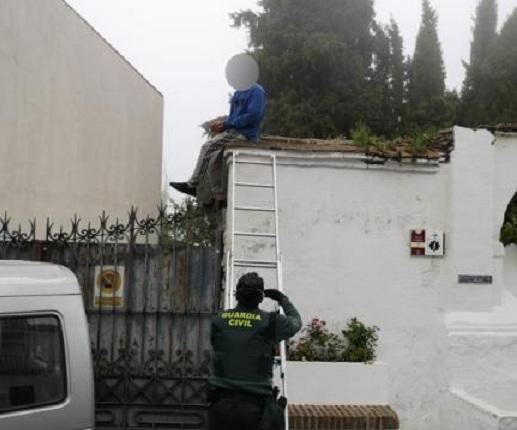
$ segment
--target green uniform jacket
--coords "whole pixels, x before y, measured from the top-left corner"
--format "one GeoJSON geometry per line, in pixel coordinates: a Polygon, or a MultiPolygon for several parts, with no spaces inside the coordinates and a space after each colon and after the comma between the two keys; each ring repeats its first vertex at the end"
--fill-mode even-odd
{"type": "Polygon", "coordinates": [[[272,394],[272,381],[274,350],[276,344],[293,336],[299,331],[302,325],[299,313],[288,299],[284,298],[280,303],[286,316],[257,309],[249,310],[239,307],[219,313],[212,321],[211,328],[211,342],[214,353],[213,360],[215,366],[208,383],[213,387],[266,396],[272,394]]]}

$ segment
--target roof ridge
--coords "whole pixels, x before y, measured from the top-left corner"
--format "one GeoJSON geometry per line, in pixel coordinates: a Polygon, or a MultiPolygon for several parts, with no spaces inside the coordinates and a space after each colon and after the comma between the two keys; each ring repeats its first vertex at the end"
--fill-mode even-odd
{"type": "Polygon", "coordinates": [[[138,70],[117,48],[104,37],[101,33],[66,0],[59,0],[67,7],[89,27],[95,34],[125,62],[129,65],[131,69],[135,72],[154,90],[163,98],[163,93],[143,75],[143,73],[138,70]]]}

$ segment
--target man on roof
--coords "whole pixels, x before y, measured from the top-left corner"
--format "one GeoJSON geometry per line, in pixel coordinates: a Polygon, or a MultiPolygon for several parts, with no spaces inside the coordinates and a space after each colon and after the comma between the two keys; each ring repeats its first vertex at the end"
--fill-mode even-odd
{"type": "Polygon", "coordinates": [[[246,54],[239,54],[229,60],[226,67],[226,76],[229,84],[236,90],[232,96],[229,116],[223,120],[219,119],[209,124],[209,129],[213,137],[202,145],[195,168],[189,180],[185,182],[170,182],[171,186],[181,192],[189,195],[196,196],[201,173],[206,169],[211,159],[215,158],[222,150],[225,143],[238,139],[258,143],[261,125],[265,115],[266,97],[264,89],[257,83],[258,75],[258,65],[252,57],[246,54]]]}

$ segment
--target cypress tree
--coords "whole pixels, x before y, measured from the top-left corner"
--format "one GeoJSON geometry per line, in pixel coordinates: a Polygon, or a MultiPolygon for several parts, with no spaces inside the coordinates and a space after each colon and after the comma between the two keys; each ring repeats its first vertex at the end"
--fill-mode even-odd
{"type": "Polygon", "coordinates": [[[388,33],[390,42],[391,60],[391,87],[392,115],[393,131],[398,133],[400,122],[401,124],[403,113],[403,108],[405,97],[405,87],[406,75],[405,62],[403,50],[403,40],[400,34],[399,28],[396,22],[392,18],[388,29],[388,33]]]}
{"type": "Polygon", "coordinates": [[[476,119],[482,124],[494,124],[502,122],[516,122],[517,116],[517,9],[515,9],[503,26],[499,35],[495,41],[493,49],[486,62],[481,69],[479,89],[476,93],[475,103],[480,107],[476,119]]]}
{"type": "Polygon", "coordinates": [[[424,103],[430,103],[434,98],[443,96],[445,89],[445,71],[441,47],[438,36],[437,29],[437,15],[435,11],[431,6],[429,0],[423,0],[422,20],[419,32],[417,36],[414,54],[412,59],[410,68],[409,91],[409,102],[411,107],[415,108],[424,103]]]}
{"type": "Polygon", "coordinates": [[[369,72],[367,90],[363,98],[363,102],[368,108],[363,120],[367,122],[369,127],[377,133],[385,136],[391,134],[393,124],[392,121],[391,79],[391,62],[390,41],[386,31],[380,26],[376,26],[374,34],[373,54],[371,67],[369,72]]]}
{"type": "Polygon", "coordinates": [[[471,43],[469,64],[465,63],[466,75],[463,85],[462,96],[462,122],[472,126],[478,125],[483,115],[479,110],[479,105],[476,101],[479,95],[480,87],[482,79],[482,68],[490,56],[493,49],[497,34],[497,0],[481,0],[478,4],[476,12],[475,24],[473,30],[473,39],[471,43]]]}

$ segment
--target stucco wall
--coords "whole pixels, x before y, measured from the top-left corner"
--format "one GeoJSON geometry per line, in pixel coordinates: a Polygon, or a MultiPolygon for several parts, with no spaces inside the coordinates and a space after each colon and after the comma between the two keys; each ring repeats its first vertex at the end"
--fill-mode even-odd
{"type": "Polygon", "coordinates": [[[23,222],[29,218],[36,218],[41,230],[48,215],[57,223],[68,221],[75,212],[85,221],[96,220],[103,208],[113,216],[125,216],[131,205],[136,205],[144,212],[153,212],[160,199],[162,163],[162,122],[163,102],[161,94],[155,89],[78,15],[62,0],[1,0],[0,6],[0,209],[8,212],[14,220],[23,222]]]}
{"type": "Polygon", "coordinates": [[[493,234],[494,216],[493,207],[494,185],[494,155],[493,136],[486,130],[472,130],[461,128],[455,128],[455,147],[451,159],[451,177],[447,187],[450,192],[447,204],[450,223],[447,258],[448,265],[451,270],[449,287],[443,301],[448,310],[489,310],[494,305],[500,303],[501,289],[501,279],[494,266],[494,238],[493,234]],[[458,275],[486,275],[493,276],[493,284],[458,284],[458,275]]]}
{"type": "MultiPolygon", "coordinates": [[[[391,403],[401,418],[404,428],[437,428],[437,416],[432,412],[438,396],[445,385],[440,367],[444,338],[440,315],[448,277],[445,259],[410,258],[409,242],[411,229],[424,227],[448,231],[447,211],[449,167],[410,169],[393,164],[385,168],[366,169],[364,162],[320,158],[296,160],[279,155],[278,182],[281,251],[283,256],[284,286],[286,292],[300,310],[306,323],[313,317],[324,318],[334,330],[344,328],[348,319],[357,317],[367,324],[381,327],[378,357],[390,365],[389,387],[391,403]],[[414,427],[404,427],[408,422],[414,427]]],[[[257,255],[257,245],[250,252],[257,255]]],[[[346,381],[335,381],[346,385],[346,381]]]]}
{"type": "MultiPolygon", "coordinates": [[[[350,317],[357,317],[366,323],[381,327],[378,357],[390,366],[390,402],[401,418],[402,428],[423,429],[440,428],[440,407],[448,390],[454,366],[446,366],[450,343],[443,317],[447,311],[463,310],[487,312],[500,303],[504,282],[501,259],[493,258],[497,243],[495,233],[500,217],[495,215],[494,202],[501,193],[496,176],[493,137],[489,132],[455,128],[455,150],[450,163],[434,167],[388,163],[384,166],[367,168],[364,162],[341,154],[287,153],[277,151],[280,236],[284,275],[284,289],[300,310],[306,323],[313,317],[324,318],[334,330],[343,328],[350,317]],[[446,253],[444,258],[410,257],[409,233],[412,228],[442,229],[446,235],[446,253]],[[493,276],[494,282],[486,285],[458,284],[459,274],[493,276]]],[[[271,259],[274,255],[272,243],[260,243],[254,239],[237,243],[236,255],[252,258],[271,259]]],[[[267,183],[272,179],[271,169],[263,166],[239,164],[237,170],[238,181],[267,183]]],[[[236,218],[235,230],[272,231],[272,219],[248,214],[236,218]]],[[[253,196],[253,191],[236,189],[237,203],[258,206],[272,206],[272,197],[263,190],[253,196]]],[[[267,151],[258,151],[242,158],[250,160],[262,160],[267,151]]],[[[274,284],[270,271],[259,269],[269,286],[274,284]]],[[[228,210],[226,243],[229,244],[232,221],[228,210]]],[[[476,378],[476,368],[470,368],[470,378],[476,378]]],[[[230,189],[229,208],[234,197],[230,189]]],[[[505,183],[511,179],[507,176],[499,180],[505,183]]],[[[230,185],[234,175],[230,166],[230,185]]],[[[512,162],[517,163],[516,153],[512,162]]]]}
{"type": "MultiPolygon", "coordinates": [[[[288,396],[290,404],[305,405],[389,405],[388,386],[388,366],[380,362],[369,364],[353,363],[312,362],[292,361],[287,361],[288,385],[288,396]],[[314,385],[317,380],[317,389],[314,385]]],[[[281,380],[277,377],[274,382],[277,386],[281,387],[281,380]]]]}
{"type": "Polygon", "coordinates": [[[444,408],[441,425],[441,430],[511,430],[517,428],[517,417],[513,414],[508,414],[493,407],[489,404],[478,399],[461,390],[454,390],[445,397],[448,408],[444,408]]]}
{"type": "Polygon", "coordinates": [[[494,200],[493,205],[495,218],[494,223],[493,237],[496,244],[495,248],[495,252],[505,284],[506,288],[510,290],[513,294],[517,296],[517,245],[513,245],[507,246],[505,250],[498,241],[501,227],[503,223],[505,211],[510,200],[517,192],[517,169],[516,165],[517,155],[517,133],[511,134],[496,134],[495,153],[495,163],[494,200]]]}

